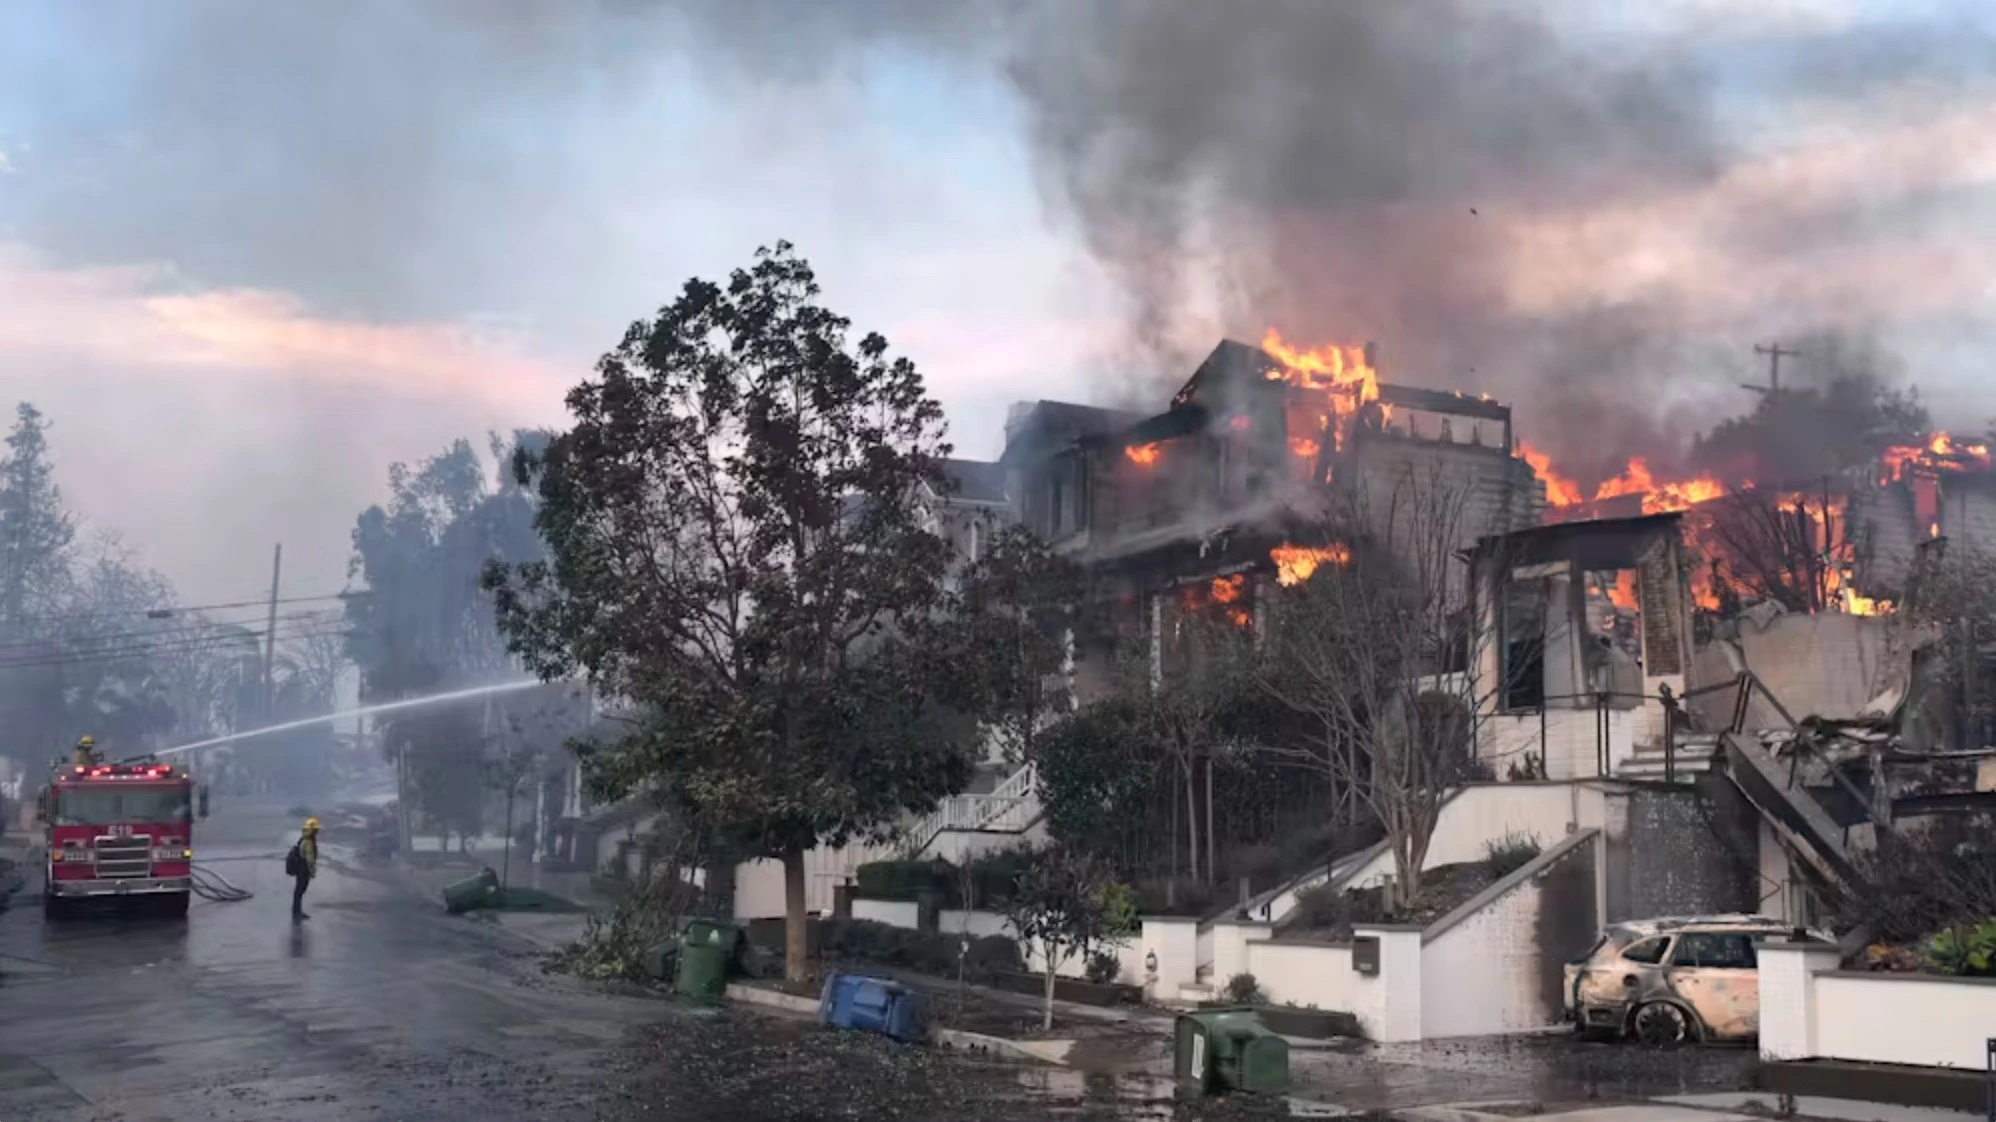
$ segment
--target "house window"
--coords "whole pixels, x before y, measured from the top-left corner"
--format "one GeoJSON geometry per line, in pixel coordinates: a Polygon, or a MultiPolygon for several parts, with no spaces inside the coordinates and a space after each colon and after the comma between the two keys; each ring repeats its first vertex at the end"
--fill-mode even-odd
{"type": "Polygon", "coordinates": [[[1545,702],[1545,679],[1547,584],[1543,579],[1507,583],[1500,609],[1500,626],[1503,638],[1501,654],[1501,693],[1503,709],[1513,711],[1530,711],[1542,708],[1545,702]]]}
{"type": "Polygon", "coordinates": [[[973,518],[969,523],[967,544],[968,559],[972,564],[979,560],[979,547],[980,525],[978,520],[973,518]]]}

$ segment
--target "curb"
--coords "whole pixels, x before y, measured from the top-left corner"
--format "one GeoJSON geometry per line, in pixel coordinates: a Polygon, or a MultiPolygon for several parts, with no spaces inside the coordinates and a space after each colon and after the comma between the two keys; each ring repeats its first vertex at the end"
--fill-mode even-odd
{"type": "MultiPolygon", "coordinates": [[[[1069,1055],[1077,1042],[1072,1040],[1021,1041],[963,1030],[940,1028],[931,1033],[932,1042],[940,1046],[990,1054],[1027,1062],[1067,1067],[1069,1055]]],[[[729,1000],[815,1017],[819,1011],[818,1000],[754,986],[730,983],[723,992],[729,1000]]]]}
{"type": "Polygon", "coordinates": [[[1515,1105],[1510,1103],[1490,1102],[1470,1104],[1416,1106],[1397,1109],[1391,1112],[1396,1118],[1411,1122],[1519,1122],[1516,1114],[1503,1114],[1474,1109],[1478,1106],[1515,1105]]]}

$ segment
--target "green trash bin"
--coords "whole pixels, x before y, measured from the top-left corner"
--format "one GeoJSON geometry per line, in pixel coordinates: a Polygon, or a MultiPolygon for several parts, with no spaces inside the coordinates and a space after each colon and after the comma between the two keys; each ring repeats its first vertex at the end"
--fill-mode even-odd
{"type": "Polygon", "coordinates": [[[497,902],[499,891],[499,878],[491,868],[485,868],[477,875],[445,886],[441,892],[447,913],[458,914],[477,908],[494,906],[497,902]]]}
{"type": "Polygon", "coordinates": [[[1251,1006],[1209,1008],[1178,1016],[1175,1025],[1174,1052],[1177,1079],[1183,1089],[1199,1095],[1235,1091],[1274,1094],[1285,1094],[1289,1088],[1288,1041],[1267,1029],[1251,1006]]]}
{"type": "Polygon", "coordinates": [[[697,919],[687,923],[681,935],[675,990],[679,995],[697,1000],[718,1001],[724,994],[728,976],[737,956],[740,931],[735,925],[714,920],[697,919]]]}

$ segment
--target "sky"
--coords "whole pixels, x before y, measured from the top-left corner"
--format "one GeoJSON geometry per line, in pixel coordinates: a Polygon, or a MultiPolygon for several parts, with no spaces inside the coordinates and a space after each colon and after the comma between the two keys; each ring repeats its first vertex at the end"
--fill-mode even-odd
{"type": "Polygon", "coordinates": [[[1697,0],[1642,6],[1508,0],[1467,16],[1450,0],[1424,0],[1458,31],[1355,14],[1360,5],[1246,0],[1219,15],[1193,0],[979,0],[937,7],[912,0],[581,0],[571,3],[367,0],[327,7],[226,0],[22,0],[0,8],[0,389],[48,414],[63,489],[80,515],[160,568],[192,603],[246,599],[266,586],[271,544],[286,544],[287,595],[341,588],[354,516],[384,495],[388,465],[516,426],[561,424],[561,398],[632,320],[669,301],[688,276],[720,276],[775,239],[790,239],[818,270],[829,304],[915,359],[946,409],[961,454],[995,456],[1009,402],[1034,398],[1158,404],[1220,334],[1379,340],[1398,380],[1496,391],[1578,456],[1588,431],[1625,445],[1681,439],[1714,409],[1739,407],[1755,341],[1832,329],[1877,340],[1942,413],[1982,426],[1995,261],[1996,93],[1981,74],[1996,18],[1959,0],[1697,0]],[[1636,384],[1657,395],[1640,410],[1625,407],[1636,384]]]}

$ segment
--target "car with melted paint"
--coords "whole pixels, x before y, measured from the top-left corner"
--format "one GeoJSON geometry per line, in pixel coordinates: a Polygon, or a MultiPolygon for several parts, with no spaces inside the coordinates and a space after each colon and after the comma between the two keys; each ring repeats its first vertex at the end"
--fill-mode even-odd
{"type": "Polygon", "coordinates": [[[1818,931],[1800,931],[1793,925],[1770,917],[1750,915],[1709,915],[1660,918],[1614,924],[1603,931],[1589,951],[1566,964],[1564,992],[1567,1019],[1582,1034],[1610,1038],[1631,1037],[1650,1045],[1746,1041],[1757,1037],[1759,1022],[1757,944],[1761,939],[1797,936],[1830,942],[1830,936],[1818,931]]]}

